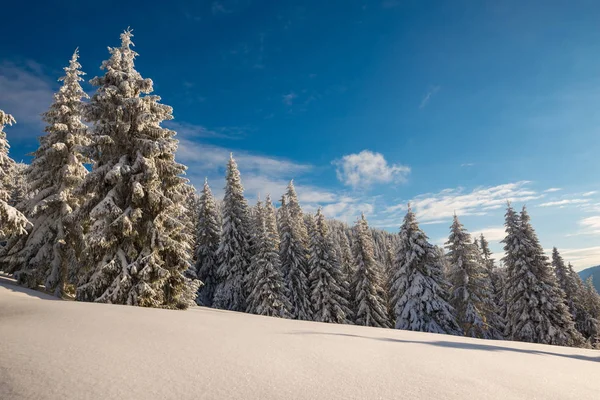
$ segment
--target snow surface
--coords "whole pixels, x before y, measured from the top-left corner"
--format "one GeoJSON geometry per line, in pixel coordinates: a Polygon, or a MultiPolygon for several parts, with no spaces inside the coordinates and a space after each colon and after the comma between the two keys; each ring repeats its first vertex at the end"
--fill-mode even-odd
{"type": "Polygon", "coordinates": [[[490,341],[395,330],[288,320],[197,307],[184,311],[178,311],[64,301],[16,285],[0,276],[0,399],[329,399],[597,399],[600,392],[600,352],[588,350],[502,341],[490,341]]]}

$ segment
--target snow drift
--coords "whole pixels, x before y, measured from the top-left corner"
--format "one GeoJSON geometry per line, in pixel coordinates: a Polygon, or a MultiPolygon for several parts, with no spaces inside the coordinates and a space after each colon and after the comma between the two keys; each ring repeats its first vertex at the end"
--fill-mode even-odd
{"type": "Polygon", "coordinates": [[[600,352],[589,350],[503,341],[490,341],[396,330],[278,319],[198,307],[180,311],[64,301],[11,284],[7,279],[0,278],[0,399],[346,399],[456,399],[475,398],[498,399],[596,399],[600,390],[600,352]]]}

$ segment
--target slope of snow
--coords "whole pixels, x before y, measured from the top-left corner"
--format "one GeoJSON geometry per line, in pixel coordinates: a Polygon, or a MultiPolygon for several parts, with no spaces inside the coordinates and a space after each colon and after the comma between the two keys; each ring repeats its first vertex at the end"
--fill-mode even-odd
{"type": "Polygon", "coordinates": [[[600,392],[600,352],[578,349],[500,341],[487,341],[405,331],[277,319],[197,307],[185,312],[56,300],[45,294],[16,286],[0,277],[0,399],[344,399],[459,399],[474,398],[497,399],[597,399],[600,392]]]}

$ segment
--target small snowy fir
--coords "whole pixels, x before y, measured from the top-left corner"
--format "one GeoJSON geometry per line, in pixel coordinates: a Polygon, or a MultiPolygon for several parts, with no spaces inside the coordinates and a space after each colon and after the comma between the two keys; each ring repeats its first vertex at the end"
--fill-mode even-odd
{"type": "Polygon", "coordinates": [[[292,319],[311,320],[311,308],[309,302],[309,288],[307,268],[307,251],[303,244],[301,226],[304,226],[304,222],[296,218],[292,218],[285,196],[281,200],[281,206],[278,213],[278,217],[280,240],[280,257],[284,279],[291,306],[290,312],[292,319]]]}
{"type": "Polygon", "coordinates": [[[429,243],[426,235],[419,227],[415,215],[409,205],[408,210],[399,234],[400,238],[392,273],[392,295],[391,299],[394,309],[396,321],[395,325],[396,329],[402,329],[425,332],[461,335],[462,333],[454,315],[454,310],[448,302],[447,283],[443,274],[442,267],[439,257],[433,245],[429,243]]]}
{"type": "Polygon", "coordinates": [[[359,218],[354,228],[354,245],[353,249],[355,268],[355,273],[351,289],[353,300],[354,322],[359,325],[378,327],[391,327],[389,316],[385,301],[382,295],[382,278],[380,273],[376,266],[376,262],[374,256],[374,247],[371,232],[364,214],[359,218]]]}
{"type": "Polygon", "coordinates": [[[11,190],[13,186],[15,163],[8,155],[9,145],[3,128],[6,125],[12,125],[16,120],[9,114],[7,114],[0,109],[0,240],[9,238],[14,235],[22,235],[27,233],[26,229],[30,224],[26,217],[14,207],[8,204],[11,197],[11,190]]]}
{"type": "Polygon", "coordinates": [[[288,317],[290,305],[286,295],[286,291],[281,270],[280,261],[277,246],[277,235],[270,232],[267,226],[267,210],[259,200],[255,209],[255,230],[256,234],[253,242],[254,250],[246,283],[248,295],[246,312],[261,315],[279,317],[288,317]]]}
{"type": "Polygon", "coordinates": [[[238,311],[246,311],[246,294],[244,285],[251,257],[250,228],[249,212],[247,202],[243,194],[243,188],[239,171],[232,154],[230,156],[227,167],[226,183],[222,214],[222,227],[219,247],[217,251],[217,257],[218,269],[217,273],[219,282],[215,290],[213,306],[217,308],[238,311]]]}
{"type": "Polygon", "coordinates": [[[217,251],[219,247],[220,233],[219,217],[214,198],[211,190],[206,179],[203,188],[200,198],[199,211],[196,234],[196,253],[195,251],[197,277],[203,282],[203,286],[199,290],[197,301],[199,305],[211,307],[217,283],[217,251]]]}
{"type": "Polygon", "coordinates": [[[90,80],[97,90],[85,110],[86,119],[91,122],[92,153],[95,163],[92,170],[85,179],[80,190],[91,197],[79,210],[80,217],[89,216],[89,225],[85,237],[86,247],[81,262],[84,267],[76,294],[77,300],[166,308],[185,308],[194,303],[197,287],[184,273],[189,269],[193,241],[187,224],[180,218],[186,213],[185,200],[191,189],[183,175],[187,168],[174,160],[178,142],[174,137],[175,132],[160,126],[163,121],[172,119],[172,108],[159,102],[161,97],[152,94],[154,85],[151,79],[145,79],[135,70],[134,63],[137,53],[132,50],[132,32],[128,30],[121,34],[121,47],[108,48],[112,56],[101,64],[106,75],[90,80]]]}
{"type": "Polygon", "coordinates": [[[583,337],[575,330],[573,321],[565,302],[564,292],[559,287],[548,260],[530,223],[530,218],[524,207],[519,217],[509,203],[505,217],[506,236],[503,241],[505,253],[503,261],[507,269],[506,291],[507,313],[506,337],[511,340],[547,344],[571,346],[582,345],[583,337]]]}
{"type": "Polygon", "coordinates": [[[86,128],[81,119],[83,99],[88,97],[80,85],[82,70],[78,61],[79,55],[76,49],[68,66],[64,68],[66,75],[58,80],[64,82],[58,92],[54,94],[54,101],[42,118],[47,125],[45,129],[46,135],[40,137],[40,146],[33,154],[34,158],[27,171],[30,190],[36,194],[26,202],[28,213],[33,222],[33,227],[21,251],[23,263],[21,269],[15,272],[15,276],[20,283],[34,288],[41,283],[48,290],[59,296],[63,295],[69,274],[68,269],[75,261],[75,250],[72,224],[78,223],[72,217],[84,199],[75,194],[75,190],[82,182],[88,171],[83,164],[92,162],[83,153],[90,143],[86,128]]]}
{"type": "Polygon", "coordinates": [[[330,237],[326,220],[320,208],[314,219],[311,215],[308,220],[307,231],[309,235],[309,276],[310,298],[313,311],[313,320],[318,322],[341,323],[348,323],[351,311],[347,301],[348,296],[343,281],[340,264],[334,252],[334,247],[330,237]]]}
{"type": "Polygon", "coordinates": [[[448,252],[446,256],[449,262],[449,270],[448,275],[451,286],[450,301],[456,312],[457,319],[463,331],[465,336],[489,339],[500,339],[501,335],[497,327],[490,325],[490,319],[489,315],[495,312],[491,284],[487,279],[485,268],[482,264],[483,259],[480,255],[477,243],[472,242],[470,235],[459,220],[455,214],[446,246],[448,252]]]}

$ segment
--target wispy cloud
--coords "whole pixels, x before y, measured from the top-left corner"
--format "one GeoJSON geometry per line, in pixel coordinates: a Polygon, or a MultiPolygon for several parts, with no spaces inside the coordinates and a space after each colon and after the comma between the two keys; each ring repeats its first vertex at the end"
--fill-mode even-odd
{"type": "Polygon", "coordinates": [[[548,193],[557,192],[562,190],[562,188],[548,188],[550,189],[546,189],[544,192],[548,193]]]}
{"type": "Polygon", "coordinates": [[[586,192],[582,194],[583,197],[587,197],[592,196],[598,193],[598,191],[588,191],[590,192],[586,192]]]}
{"type": "Polygon", "coordinates": [[[196,138],[215,138],[238,139],[244,136],[251,129],[247,127],[219,127],[212,129],[207,128],[203,126],[184,122],[168,121],[163,124],[166,127],[177,132],[179,136],[189,139],[196,138]]]}
{"type": "Polygon", "coordinates": [[[226,8],[226,5],[221,1],[215,1],[212,3],[211,10],[213,15],[222,14],[227,14],[232,12],[232,10],[228,8],[226,8]]]}
{"type": "Polygon", "coordinates": [[[423,98],[420,104],[419,108],[422,109],[427,106],[431,99],[441,88],[440,86],[435,86],[431,87],[423,98]]]}
{"type": "Polygon", "coordinates": [[[25,123],[37,127],[26,134],[39,135],[39,129],[44,127],[41,118],[41,114],[46,111],[52,102],[53,91],[53,80],[45,74],[41,65],[31,60],[22,63],[4,62],[0,64],[0,108],[14,116],[18,123],[25,123]]]}
{"type": "Polygon", "coordinates": [[[336,168],[336,173],[339,180],[344,184],[354,188],[363,187],[367,187],[375,183],[404,182],[411,170],[410,167],[398,164],[388,164],[383,155],[379,153],[372,152],[368,150],[364,150],[359,153],[346,155],[339,160],[332,161],[336,168]]]}
{"type": "MultiPolygon", "coordinates": [[[[575,270],[580,271],[589,267],[593,266],[600,265],[600,246],[594,246],[596,247],[578,248],[572,249],[574,248],[558,249],[565,260],[572,263],[575,270]]],[[[549,256],[552,252],[552,249],[544,249],[549,256]]]]}
{"type": "Polygon", "coordinates": [[[283,103],[289,106],[293,105],[293,101],[297,98],[297,96],[294,92],[290,92],[290,93],[283,95],[282,98],[283,103]]]}
{"type": "MultiPolygon", "coordinates": [[[[410,200],[411,205],[420,220],[424,222],[441,220],[451,218],[455,213],[460,216],[478,216],[487,215],[489,211],[504,207],[507,201],[516,202],[525,202],[542,198],[543,194],[538,193],[528,187],[528,180],[489,187],[479,187],[467,193],[463,187],[445,189],[437,193],[431,193],[418,196],[410,200]]],[[[392,214],[404,209],[403,203],[387,207],[385,212],[392,214]]]]}
{"type": "Polygon", "coordinates": [[[381,3],[381,7],[387,9],[394,8],[400,5],[402,1],[398,0],[383,0],[381,3]]]}
{"type": "Polygon", "coordinates": [[[577,204],[582,204],[587,203],[591,200],[587,199],[564,199],[562,200],[547,202],[540,204],[539,207],[553,207],[570,205],[577,204]]]}
{"type": "Polygon", "coordinates": [[[475,165],[474,163],[465,163],[461,164],[461,167],[471,167],[475,165]]]}
{"type": "Polygon", "coordinates": [[[481,229],[471,232],[471,236],[479,238],[480,235],[483,235],[488,241],[493,242],[498,242],[502,240],[506,235],[504,226],[497,226],[495,227],[489,227],[481,229]]]}

